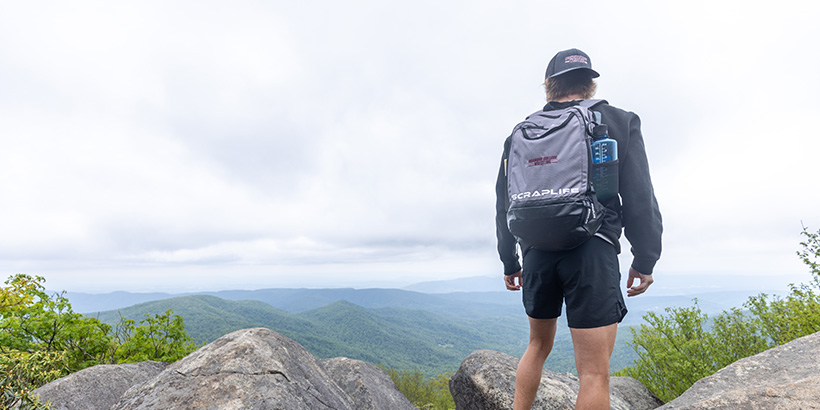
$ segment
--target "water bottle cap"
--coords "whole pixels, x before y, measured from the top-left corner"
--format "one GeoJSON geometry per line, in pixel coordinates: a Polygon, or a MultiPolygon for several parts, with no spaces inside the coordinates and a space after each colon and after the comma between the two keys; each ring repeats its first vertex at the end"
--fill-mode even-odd
{"type": "Polygon", "coordinates": [[[606,124],[602,124],[594,126],[593,131],[593,135],[596,137],[605,138],[608,134],[608,128],[606,124]]]}

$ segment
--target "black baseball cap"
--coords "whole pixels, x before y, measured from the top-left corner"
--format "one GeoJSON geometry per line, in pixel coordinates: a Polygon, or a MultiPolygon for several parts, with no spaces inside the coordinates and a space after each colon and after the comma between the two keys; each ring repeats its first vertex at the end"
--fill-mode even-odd
{"type": "Polygon", "coordinates": [[[580,50],[574,48],[558,52],[550,61],[547,68],[545,78],[554,77],[574,70],[583,69],[589,70],[592,74],[592,78],[596,78],[600,75],[591,68],[591,60],[587,54],[580,50]]]}

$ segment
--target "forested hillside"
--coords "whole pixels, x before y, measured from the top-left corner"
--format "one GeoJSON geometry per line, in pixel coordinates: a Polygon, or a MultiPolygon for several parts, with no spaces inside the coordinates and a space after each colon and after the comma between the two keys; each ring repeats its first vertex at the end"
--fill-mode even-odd
{"type": "Polygon", "coordinates": [[[520,320],[466,320],[424,311],[391,308],[369,309],[344,301],[333,302],[321,308],[295,314],[285,312],[259,301],[229,301],[210,296],[198,295],[150,302],[119,310],[100,313],[99,318],[105,322],[115,322],[122,316],[128,318],[140,318],[144,315],[171,309],[184,318],[188,333],[199,342],[209,342],[234,330],[253,327],[267,327],[294,339],[319,358],[344,356],[401,369],[419,369],[428,376],[455,370],[466,355],[477,349],[495,349],[521,356],[527,340],[527,323],[520,320]]]}
{"type": "MultiPolygon", "coordinates": [[[[288,336],[303,345],[313,354],[321,358],[344,356],[400,369],[418,369],[428,376],[456,370],[462,360],[474,350],[492,349],[520,357],[526,347],[528,336],[528,325],[525,315],[513,315],[468,319],[416,309],[398,308],[365,308],[346,301],[336,301],[320,308],[298,313],[289,313],[259,301],[229,301],[212,296],[194,295],[144,303],[127,308],[98,314],[102,321],[112,323],[122,317],[138,319],[145,315],[170,309],[184,318],[188,333],[199,342],[209,342],[231,331],[253,327],[266,327],[288,336]]],[[[558,372],[574,372],[574,362],[569,334],[565,326],[561,326],[557,336],[555,352],[548,360],[547,367],[558,372]]],[[[613,368],[620,368],[631,363],[633,357],[630,349],[620,341],[613,357],[613,368]]]]}

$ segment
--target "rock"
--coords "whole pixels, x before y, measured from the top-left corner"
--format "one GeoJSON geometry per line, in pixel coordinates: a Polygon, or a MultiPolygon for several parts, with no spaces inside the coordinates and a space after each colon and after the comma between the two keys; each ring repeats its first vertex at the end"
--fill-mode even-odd
{"type": "Polygon", "coordinates": [[[319,363],[333,380],[350,398],[355,409],[360,410],[418,410],[399,390],[387,374],[378,367],[362,361],[345,358],[321,359],[319,363]]]}
{"type": "MultiPolygon", "coordinates": [[[[515,376],[518,361],[515,357],[498,352],[486,350],[479,350],[470,354],[462,363],[457,371],[450,379],[450,390],[456,405],[456,409],[462,410],[487,410],[512,409],[514,396],[515,376]]],[[[555,388],[549,390],[550,406],[543,409],[561,409],[574,407],[574,397],[577,392],[577,388],[573,389],[572,383],[578,384],[568,376],[549,372],[548,377],[542,377],[542,384],[553,384],[550,376],[554,375],[556,379],[555,388]]],[[[534,409],[543,404],[542,396],[546,393],[539,390],[539,395],[534,403],[534,409]]]]}
{"type": "Polygon", "coordinates": [[[119,365],[102,365],[86,369],[53,382],[34,391],[44,400],[51,400],[54,410],[89,409],[255,409],[418,410],[400,392],[387,374],[377,367],[361,361],[344,358],[317,360],[296,342],[270,330],[261,328],[238,331],[225,336],[171,365],[154,362],[119,365]]]}
{"type": "Polygon", "coordinates": [[[126,392],[112,410],[137,409],[277,409],[300,410],[333,409],[340,410],[355,409],[353,403],[346,395],[330,378],[314,357],[296,342],[268,329],[256,328],[237,331],[224,336],[177,362],[170,365],[155,378],[126,392]]]}
{"type": "Polygon", "coordinates": [[[640,381],[630,377],[610,377],[610,395],[616,395],[626,403],[629,409],[656,409],[664,403],[643,385],[640,381]]]}
{"type": "MultiPolygon", "coordinates": [[[[486,350],[478,350],[469,355],[462,363],[457,372],[450,378],[450,390],[458,410],[489,410],[512,409],[514,396],[515,375],[519,359],[503,353],[486,350]]],[[[545,369],[542,373],[542,378],[534,404],[533,409],[554,410],[573,410],[579,387],[579,380],[574,375],[557,373],[545,369]]],[[[659,406],[663,403],[638,382],[633,379],[624,377],[613,377],[611,383],[611,408],[619,410],[649,410],[659,406]]]]}
{"type": "Polygon", "coordinates": [[[84,369],[47,384],[33,391],[33,395],[39,396],[42,402],[51,401],[51,410],[69,410],[108,409],[117,402],[122,394],[134,385],[140,384],[158,375],[167,365],[166,363],[154,362],[146,362],[115,365],[99,365],[84,369]]]}
{"type": "Polygon", "coordinates": [[[748,409],[820,409],[820,331],[747,358],[739,360],[710,376],[701,379],[677,398],[663,406],[658,410],[731,409],[739,410],[748,409]]]}

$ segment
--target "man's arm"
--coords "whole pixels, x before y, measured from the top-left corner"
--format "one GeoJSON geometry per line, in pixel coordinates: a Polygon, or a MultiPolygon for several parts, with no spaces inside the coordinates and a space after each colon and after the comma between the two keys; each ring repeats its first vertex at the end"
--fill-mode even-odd
{"type": "MultiPolygon", "coordinates": [[[[620,168],[620,185],[619,189],[622,200],[622,209],[624,233],[631,245],[633,256],[632,269],[641,276],[633,276],[630,270],[630,279],[641,278],[652,274],[656,261],[660,258],[661,250],[662,220],[649,173],[649,167],[643,138],[641,133],[639,116],[631,113],[628,125],[629,133],[627,154],[620,168]]],[[[647,285],[651,283],[651,277],[647,285]]]]}
{"type": "Polygon", "coordinates": [[[516,245],[517,242],[515,238],[509,231],[506,218],[507,208],[507,183],[505,161],[509,151],[510,138],[505,141],[504,152],[499,169],[496,186],[496,223],[497,249],[501,260],[504,266],[504,274],[509,275],[513,274],[521,270],[516,245]]]}

